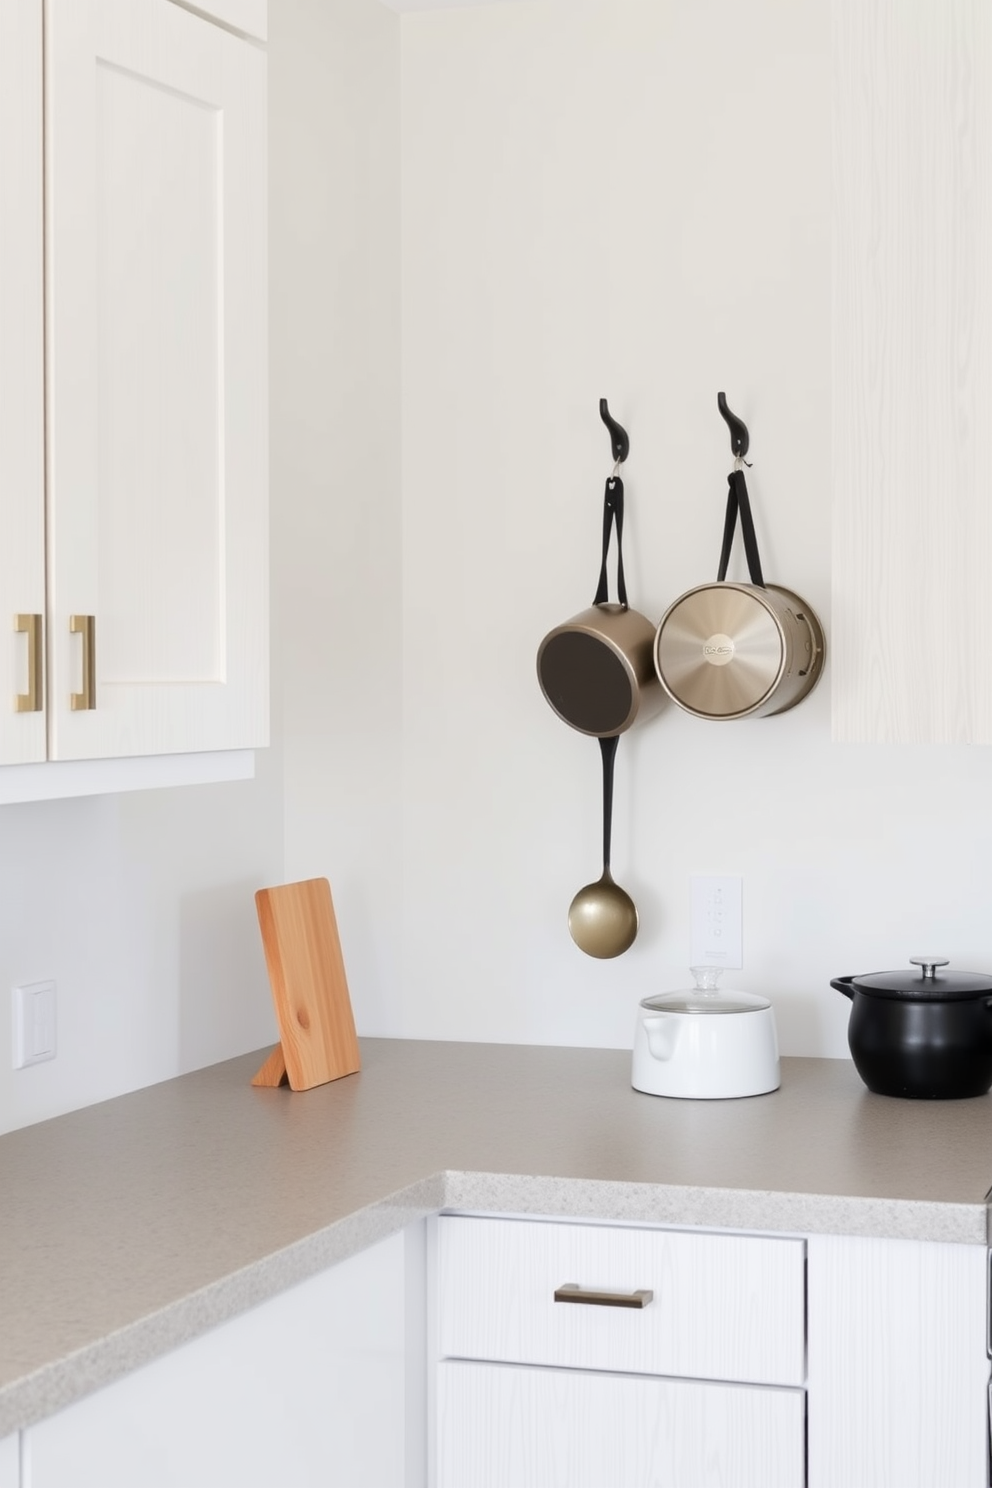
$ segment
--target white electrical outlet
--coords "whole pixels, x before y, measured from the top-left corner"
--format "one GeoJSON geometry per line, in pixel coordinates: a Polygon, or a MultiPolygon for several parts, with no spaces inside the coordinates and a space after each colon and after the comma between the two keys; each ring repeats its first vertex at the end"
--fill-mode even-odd
{"type": "Polygon", "coordinates": [[[736,969],[742,968],[742,878],[734,875],[691,875],[691,966],[709,966],[736,969]]]}
{"type": "Polygon", "coordinates": [[[21,1068],[56,1058],[56,984],[53,980],[13,987],[12,1009],[13,1015],[13,1068],[21,1068]]]}

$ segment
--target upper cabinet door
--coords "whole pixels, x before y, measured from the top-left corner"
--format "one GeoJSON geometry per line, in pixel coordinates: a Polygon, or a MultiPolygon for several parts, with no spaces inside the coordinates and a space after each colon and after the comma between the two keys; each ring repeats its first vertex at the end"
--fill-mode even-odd
{"type": "Polygon", "coordinates": [[[194,0],[171,0],[171,3],[179,4],[194,9],[201,14],[215,19],[222,24],[263,41],[267,40],[267,18],[268,0],[194,0]]]}
{"type": "Polygon", "coordinates": [[[44,537],[44,458],[42,108],[42,10],[40,0],[0,0],[0,99],[3,105],[3,126],[0,130],[0,534],[0,764],[43,761],[46,748],[43,702],[43,617],[45,606],[44,537]]]}
{"type": "Polygon", "coordinates": [[[49,0],[47,116],[48,592],[50,618],[49,756],[58,760],[254,747],[266,744],[268,695],[266,170],[265,55],[257,47],[163,0],[49,0]]]}

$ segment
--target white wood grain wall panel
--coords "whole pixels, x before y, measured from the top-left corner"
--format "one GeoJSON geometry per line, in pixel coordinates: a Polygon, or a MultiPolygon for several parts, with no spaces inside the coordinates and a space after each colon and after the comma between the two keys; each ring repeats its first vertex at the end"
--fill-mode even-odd
{"type": "Polygon", "coordinates": [[[15,711],[15,694],[27,691],[27,636],[14,633],[14,618],[18,613],[45,614],[43,220],[42,7],[38,0],[5,0],[0,7],[0,97],[3,107],[3,126],[0,130],[0,534],[0,765],[45,760],[45,713],[15,711]]]}
{"type": "Polygon", "coordinates": [[[986,1488],[988,1456],[986,1402],[989,1368],[986,1352],[986,1252],[984,1247],[815,1235],[809,1239],[808,1309],[809,1488],[863,1485],[872,1488],[986,1488]]]}
{"type": "Polygon", "coordinates": [[[653,1488],[664,1483],[686,1488],[801,1488],[804,1483],[804,1396],[802,1391],[448,1361],[439,1366],[439,1396],[437,1488],[653,1488]]]}
{"type": "Polygon", "coordinates": [[[798,1240],[464,1217],[443,1217],[438,1221],[439,1347],[444,1355],[516,1362],[793,1385],[804,1380],[804,1241],[798,1240]],[[554,1289],[570,1282],[587,1289],[629,1294],[647,1288],[654,1298],[643,1310],[554,1302],[554,1289]]]}
{"type": "Polygon", "coordinates": [[[992,278],[988,269],[992,224],[992,5],[978,0],[833,0],[833,562],[832,663],[834,738],[852,741],[992,741],[992,671],[985,656],[992,624],[992,528],[988,470],[992,449],[992,278]]]}

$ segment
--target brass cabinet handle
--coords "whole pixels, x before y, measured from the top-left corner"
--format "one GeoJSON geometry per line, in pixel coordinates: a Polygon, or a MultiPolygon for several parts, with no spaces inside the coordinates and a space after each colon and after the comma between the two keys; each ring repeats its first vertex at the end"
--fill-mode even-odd
{"type": "Polygon", "coordinates": [[[16,694],[15,708],[18,713],[41,711],[43,706],[42,697],[43,664],[42,657],[42,616],[38,614],[19,614],[15,616],[14,631],[27,634],[28,656],[28,692],[16,694]]]}
{"type": "Polygon", "coordinates": [[[95,664],[95,615],[70,615],[70,631],[74,634],[80,634],[83,640],[82,661],[82,678],[83,690],[79,693],[71,693],[71,709],[75,711],[96,709],[95,664]]]}
{"type": "Polygon", "coordinates": [[[642,1309],[653,1301],[653,1291],[649,1289],[638,1290],[628,1294],[584,1290],[574,1283],[560,1285],[554,1293],[554,1302],[642,1309]]]}

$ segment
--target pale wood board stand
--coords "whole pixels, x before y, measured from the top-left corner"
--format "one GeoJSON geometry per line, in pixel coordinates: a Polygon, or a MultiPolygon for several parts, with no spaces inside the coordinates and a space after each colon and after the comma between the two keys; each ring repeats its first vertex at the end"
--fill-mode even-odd
{"type": "Polygon", "coordinates": [[[306,1090],[360,1070],[361,1062],[347,981],[328,879],[318,878],[256,891],[255,901],[281,1040],[251,1082],[256,1086],[275,1087],[287,1082],[294,1091],[306,1090]]]}

